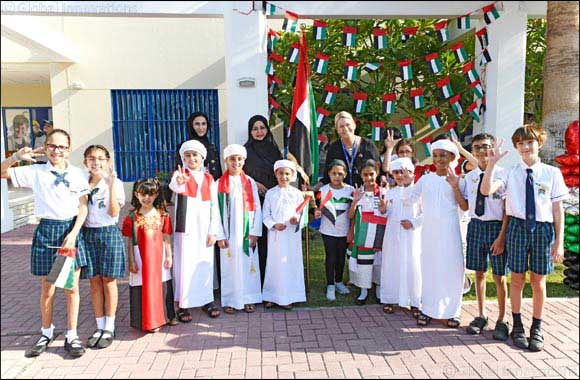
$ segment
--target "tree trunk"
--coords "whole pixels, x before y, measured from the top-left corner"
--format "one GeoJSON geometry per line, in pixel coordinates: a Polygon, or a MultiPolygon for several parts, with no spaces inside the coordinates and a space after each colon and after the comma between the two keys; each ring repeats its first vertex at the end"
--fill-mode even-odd
{"type": "Polygon", "coordinates": [[[579,1],[547,1],[547,25],[546,52],[543,71],[544,81],[542,126],[548,131],[548,139],[542,150],[542,158],[548,162],[553,162],[553,158],[565,152],[563,135],[568,124],[574,120],[578,119],[579,111],[579,18],[579,1]]]}

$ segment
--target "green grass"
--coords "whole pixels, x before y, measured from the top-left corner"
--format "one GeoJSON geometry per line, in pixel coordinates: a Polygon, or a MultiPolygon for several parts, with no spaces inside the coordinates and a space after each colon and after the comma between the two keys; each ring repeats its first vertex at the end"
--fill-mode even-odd
{"type": "MultiPolygon", "coordinates": [[[[310,291],[307,295],[308,302],[299,305],[305,307],[354,306],[354,300],[358,295],[358,288],[351,286],[351,294],[345,295],[336,294],[336,301],[331,302],[326,299],[325,253],[321,237],[319,233],[311,230],[309,242],[310,248],[310,291]]],[[[562,283],[564,278],[563,271],[566,268],[561,264],[556,264],[554,272],[547,276],[547,297],[578,297],[578,292],[572,290],[562,283]]],[[[487,274],[486,281],[486,299],[496,299],[496,288],[490,269],[487,274]]],[[[475,287],[474,285],[468,294],[464,295],[463,300],[476,300],[475,287]]],[[[366,304],[375,304],[379,302],[374,296],[374,289],[368,293],[370,294],[366,304]]],[[[531,298],[532,294],[529,282],[527,282],[524,289],[524,298],[531,298]]],[[[344,282],[348,281],[348,266],[345,264],[345,269],[344,282]]],[[[474,273],[467,274],[474,282],[475,278],[474,273]]],[[[304,247],[304,256],[306,261],[306,251],[304,247]]],[[[508,275],[508,290],[510,277],[508,275]]]]}

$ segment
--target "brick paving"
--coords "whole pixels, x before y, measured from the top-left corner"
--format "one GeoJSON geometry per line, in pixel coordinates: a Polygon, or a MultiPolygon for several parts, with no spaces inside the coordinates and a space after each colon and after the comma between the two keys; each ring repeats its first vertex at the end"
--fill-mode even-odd
{"type": "MultiPolygon", "coordinates": [[[[24,358],[24,352],[38,337],[40,325],[39,303],[40,282],[29,274],[29,252],[34,226],[30,225],[1,235],[1,378],[398,378],[579,378],[579,299],[548,299],[544,324],[546,344],[543,352],[533,353],[517,349],[510,343],[495,342],[491,336],[494,323],[479,337],[467,335],[464,329],[477,311],[475,302],[464,302],[461,329],[452,331],[436,320],[429,327],[418,327],[410,314],[399,310],[394,314],[386,316],[378,305],[312,309],[299,307],[292,311],[264,310],[260,305],[254,314],[239,313],[212,319],[197,309],[193,312],[193,323],[162,328],[157,334],[146,334],[129,327],[128,286],[126,279],[119,283],[119,307],[116,321],[118,337],[109,349],[89,350],[82,358],[73,359],[64,351],[65,301],[62,291],[58,291],[55,302],[54,323],[59,336],[44,354],[37,358],[24,358]]],[[[81,282],[81,300],[78,331],[83,341],[94,331],[95,324],[87,280],[81,282]]],[[[531,300],[525,300],[522,309],[527,330],[531,319],[531,300]]],[[[496,310],[493,302],[488,302],[487,307],[491,321],[496,310]]]]}

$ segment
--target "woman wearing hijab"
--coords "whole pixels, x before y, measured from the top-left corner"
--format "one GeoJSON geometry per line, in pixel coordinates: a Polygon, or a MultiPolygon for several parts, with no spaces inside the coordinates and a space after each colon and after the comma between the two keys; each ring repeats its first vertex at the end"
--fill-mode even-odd
{"type": "MultiPolygon", "coordinates": [[[[277,145],[269,128],[267,119],[263,116],[259,115],[255,115],[249,119],[248,126],[248,139],[244,146],[247,151],[247,158],[243,169],[246,175],[254,179],[258,187],[258,191],[261,204],[263,204],[266,191],[276,186],[277,182],[273,169],[275,162],[282,159],[282,155],[277,145]]],[[[263,232],[258,241],[258,246],[261,280],[263,286],[267,254],[267,229],[263,226],[263,232]]]]}

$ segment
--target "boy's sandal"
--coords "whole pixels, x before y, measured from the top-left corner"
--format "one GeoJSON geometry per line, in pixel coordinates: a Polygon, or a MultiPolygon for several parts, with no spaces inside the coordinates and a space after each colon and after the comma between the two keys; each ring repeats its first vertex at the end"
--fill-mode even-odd
{"type": "Polygon", "coordinates": [[[415,319],[418,319],[421,314],[422,314],[419,308],[415,307],[411,307],[411,311],[412,315],[415,319]]]}
{"type": "Polygon", "coordinates": [[[392,304],[388,304],[383,307],[383,312],[390,314],[394,313],[394,306],[392,304]]]}
{"type": "Polygon", "coordinates": [[[247,313],[252,313],[256,311],[255,306],[256,305],[251,304],[247,304],[245,305],[244,306],[244,311],[247,313]]]}
{"type": "Polygon", "coordinates": [[[265,302],[264,305],[265,308],[268,309],[273,308],[274,304],[271,302],[265,302]]]}
{"type": "Polygon", "coordinates": [[[223,307],[224,312],[228,314],[235,314],[236,312],[237,311],[233,308],[229,306],[225,306],[227,307],[223,307]]]}
{"type": "Polygon", "coordinates": [[[423,326],[427,326],[432,320],[432,318],[422,313],[421,313],[417,319],[417,325],[423,326]]]}
{"type": "Polygon", "coordinates": [[[206,312],[210,318],[215,318],[219,317],[221,313],[217,307],[213,302],[210,303],[202,307],[202,311],[206,312]]]}
{"type": "Polygon", "coordinates": [[[180,322],[184,323],[188,323],[192,321],[192,317],[188,310],[187,309],[179,308],[177,312],[177,317],[180,322]]]}
{"type": "Polygon", "coordinates": [[[488,324],[488,320],[489,319],[478,316],[470,323],[466,329],[466,333],[473,335],[481,334],[483,330],[487,325],[488,324]]]}
{"type": "Polygon", "coordinates": [[[460,320],[457,318],[449,318],[448,320],[447,318],[447,323],[446,323],[449,328],[459,328],[460,324],[460,320]]]}

